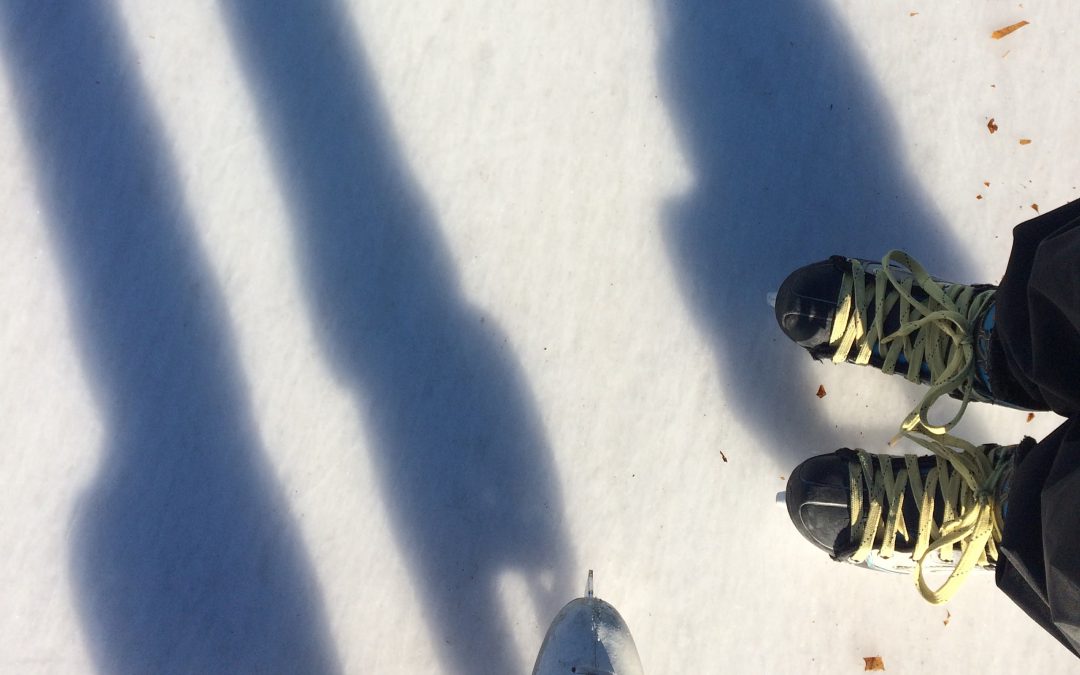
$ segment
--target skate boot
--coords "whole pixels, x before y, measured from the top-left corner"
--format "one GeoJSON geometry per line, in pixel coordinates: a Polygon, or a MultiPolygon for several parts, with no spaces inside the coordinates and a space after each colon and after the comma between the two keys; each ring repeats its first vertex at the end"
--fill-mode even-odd
{"type": "Polygon", "coordinates": [[[777,293],[775,303],[776,318],[787,336],[810,352],[812,358],[874,366],[887,374],[902,373],[910,381],[929,385],[930,390],[904,422],[904,431],[921,430],[936,436],[945,433],[959,421],[969,400],[1002,404],[1023,409],[1039,409],[1002,368],[994,368],[991,353],[995,323],[994,286],[945,283],[929,276],[920,264],[901,251],[890,251],[880,263],[836,256],[804,267],[790,274],[777,293]],[[945,394],[964,402],[954,417],[943,425],[930,424],[927,419],[930,406],[945,394]]]}
{"type": "Polygon", "coordinates": [[[593,592],[593,574],[590,569],[584,596],[570,601],[553,620],[544,639],[534,666],[533,675],[642,675],[643,670],[634,641],[624,620],[612,605],[596,597],[593,592]]]}
{"type": "Polygon", "coordinates": [[[973,568],[993,569],[997,561],[1008,485],[1017,446],[973,445],[946,435],[945,442],[912,438],[934,453],[920,457],[871,454],[859,449],[842,449],[831,454],[815,456],[799,464],[789,477],[784,498],[791,521],[803,536],[836,560],[878,570],[913,574],[922,597],[935,605],[949,600],[973,568]],[[930,588],[923,573],[935,571],[949,574],[938,589],[930,588]]]}

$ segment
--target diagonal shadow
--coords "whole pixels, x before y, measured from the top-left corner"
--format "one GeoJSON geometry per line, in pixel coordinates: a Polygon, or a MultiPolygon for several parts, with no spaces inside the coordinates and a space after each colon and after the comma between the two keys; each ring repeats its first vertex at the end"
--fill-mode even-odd
{"type": "Polygon", "coordinates": [[[372,438],[373,458],[398,542],[426,608],[431,634],[448,672],[514,672],[518,665],[497,591],[500,574],[520,574],[532,594],[539,621],[546,622],[569,595],[566,585],[574,560],[562,525],[562,507],[553,458],[526,383],[500,329],[464,298],[437,221],[396,148],[381,98],[348,16],[331,0],[300,3],[258,0],[226,0],[222,2],[233,43],[254,90],[263,123],[272,137],[279,181],[286,189],[314,318],[327,357],[355,393],[372,438]]]}
{"type": "MultiPolygon", "coordinates": [[[[769,451],[790,462],[854,442],[843,438],[808,405],[818,384],[810,379],[807,355],[784,337],[764,300],[794,268],[837,254],[876,259],[892,248],[903,248],[947,279],[971,282],[969,260],[911,176],[893,138],[898,132],[881,95],[850,46],[851,38],[820,0],[751,1],[657,0],[665,31],[660,77],[696,180],[692,191],[670,206],[665,239],[684,291],[714,349],[720,368],[727,378],[728,399],[752,425],[769,451]],[[825,443],[825,447],[805,448],[806,442],[825,443]]],[[[873,438],[889,438],[907,410],[884,411],[882,428],[873,430],[873,438]]],[[[881,374],[866,372],[867,387],[886,385],[881,374]]]]}
{"type": "Polygon", "coordinates": [[[95,662],[104,672],[335,672],[340,668],[328,635],[317,582],[259,445],[219,291],[199,248],[158,123],[147,103],[121,23],[107,2],[43,3],[28,0],[3,3],[0,16],[3,55],[16,93],[23,131],[35,155],[40,190],[51,216],[51,236],[67,277],[69,300],[81,338],[82,357],[105,418],[105,448],[99,473],[80,501],[73,522],[72,568],[81,616],[95,662]]]}

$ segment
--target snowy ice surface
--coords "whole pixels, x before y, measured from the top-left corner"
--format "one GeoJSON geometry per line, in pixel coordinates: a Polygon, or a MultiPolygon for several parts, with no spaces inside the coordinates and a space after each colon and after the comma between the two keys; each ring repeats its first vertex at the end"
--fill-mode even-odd
{"type": "MultiPolygon", "coordinates": [[[[944,279],[996,282],[1004,270],[1012,225],[1080,195],[1076,34],[1080,16],[1065,0],[1045,3],[607,0],[372,2],[12,0],[0,7],[0,360],[0,477],[0,586],[0,672],[528,672],[548,623],[591,567],[633,632],[647,673],[860,672],[866,656],[882,656],[889,673],[1069,672],[1077,662],[981,575],[944,608],[925,604],[907,579],[834,564],[801,539],[772,499],[797,461],[848,444],[881,450],[919,390],[871,371],[813,363],[780,335],[764,298],[792,268],[837,252],[871,258],[904,247],[944,279]],[[989,33],[1024,18],[1031,24],[999,41],[989,33]]],[[[962,430],[978,442],[1044,435],[1057,424],[1052,414],[975,409],[962,430]]]]}

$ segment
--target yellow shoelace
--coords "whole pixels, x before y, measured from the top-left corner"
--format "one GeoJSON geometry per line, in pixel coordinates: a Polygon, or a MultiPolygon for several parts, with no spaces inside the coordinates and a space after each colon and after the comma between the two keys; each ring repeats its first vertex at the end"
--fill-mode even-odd
{"type": "Polygon", "coordinates": [[[906,379],[919,383],[925,366],[930,380],[928,392],[903,421],[890,446],[903,436],[924,447],[937,456],[937,464],[928,474],[924,485],[914,455],[905,456],[905,470],[893,473],[889,455],[871,455],[859,450],[859,466],[850,467],[852,532],[859,545],[852,559],[861,563],[871,551],[880,528],[883,540],[878,553],[883,559],[893,555],[896,535],[909,536],[902,512],[905,488],[908,484],[919,506],[918,536],[912,556],[916,583],[923,598],[936,605],[950,600],[973,567],[996,563],[1002,525],[995,492],[1009,464],[1011,449],[992,445],[988,451],[947,433],[960,421],[971,399],[982,400],[973,389],[975,370],[974,326],[994,297],[994,289],[980,290],[958,283],[943,289],[909,254],[894,249],[884,256],[871,293],[863,264],[852,259],[852,273],[844,277],[830,343],[835,349],[834,362],[845,362],[855,349],[855,364],[867,365],[876,348],[883,358],[882,372],[893,374],[902,357],[907,361],[906,379]],[[956,545],[962,553],[944,583],[937,589],[930,588],[923,574],[927,557],[936,552],[942,562],[951,563],[956,545]],[[957,390],[962,404],[954,416],[943,424],[930,423],[929,412],[935,401],[957,390]],[[898,306],[899,328],[888,335],[884,331],[885,318],[898,306]],[[863,483],[869,494],[867,518],[859,533],[863,483]],[[935,493],[943,496],[943,523],[934,523],[935,493]],[[925,301],[916,300],[912,292],[916,285],[928,295],[925,301]],[[876,309],[872,326],[866,318],[871,301],[876,309]],[[894,274],[899,268],[911,273],[898,281],[894,274]]]}
{"type": "Polygon", "coordinates": [[[830,343],[835,348],[834,363],[845,362],[856,349],[854,364],[867,365],[876,347],[883,356],[882,372],[894,374],[902,355],[907,363],[906,379],[918,383],[924,364],[930,375],[930,388],[922,400],[907,416],[893,442],[906,432],[922,432],[931,437],[943,435],[958,423],[974,393],[972,384],[975,373],[974,324],[993,299],[994,289],[977,292],[973,287],[954,283],[947,290],[934,280],[918,262],[902,251],[892,250],[884,257],[871,294],[866,281],[866,272],[862,263],[852,259],[852,273],[844,276],[830,343]],[[929,423],[929,410],[937,400],[953,391],[960,391],[962,404],[952,419],[941,425],[929,423]],[[899,329],[885,335],[885,319],[899,303],[899,329]],[[916,299],[911,291],[917,284],[928,296],[924,303],[916,299]],[[911,273],[900,281],[894,277],[894,263],[911,273]],[[867,316],[871,301],[875,307],[875,321],[870,326],[867,316]]]}
{"type": "Polygon", "coordinates": [[[1002,531],[1002,521],[997,491],[1011,465],[1012,447],[992,446],[977,447],[953,436],[945,435],[938,439],[910,438],[935,454],[938,463],[922,479],[915,455],[906,455],[904,468],[894,472],[891,455],[874,455],[857,450],[859,465],[849,464],[852,539],[860,544],[850,558],[854,562],[864,562],[873,549],[880,533],[879,557],[887,559],[894,555],[896,534],[911,538],[903,514],[905,490],[908,486],[919,506],[918,534],[912,554],[915,581],[922,596],[934,605],[950,600],[975,566],[985,567],[997,563],[1002,531]],[[930,587],[924,576],[924,566],[932,553],[947,564],[952,562],[956,545],[960,547],[960,556],[945,581],[936,589],[930,587]],[[943,515],[940,525],[933,517],[938,494],[942,499],[943,515]],[[866,515],[863,516],[863,490],[867,492],[866,515]]]}

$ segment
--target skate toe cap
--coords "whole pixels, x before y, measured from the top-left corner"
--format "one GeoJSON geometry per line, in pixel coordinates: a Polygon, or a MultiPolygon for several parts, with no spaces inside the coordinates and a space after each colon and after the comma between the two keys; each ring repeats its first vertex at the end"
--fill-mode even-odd
{"type": "Polygon", "coordinates": [[[790,339],[804,347],[812,349],[828,343],[837,307],[837,302],[844,273],[831,259],[802,267],[789,275],[777,291],[774,309],[776,318],[781,328],[790,339]]]}
{"type": "Polygon", "coordinates": [[[785,495],[788,514],[796,528],[805,538],[816,546],[832,555],[847,547],[850,537],[850,508],[847,464],[836,454],[814,456],[804,461],[794,469],[789,477],[785,495]]]}

